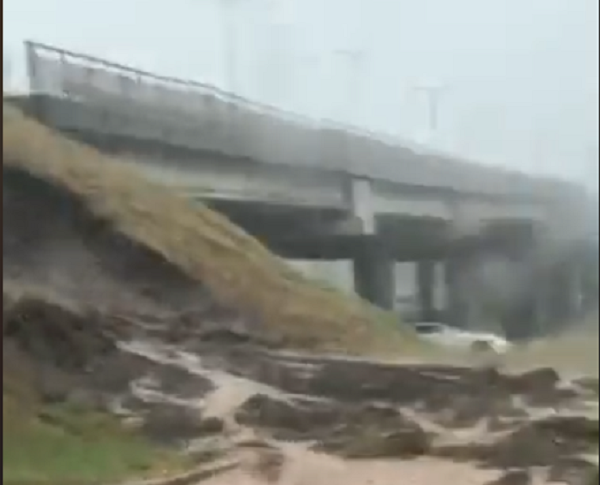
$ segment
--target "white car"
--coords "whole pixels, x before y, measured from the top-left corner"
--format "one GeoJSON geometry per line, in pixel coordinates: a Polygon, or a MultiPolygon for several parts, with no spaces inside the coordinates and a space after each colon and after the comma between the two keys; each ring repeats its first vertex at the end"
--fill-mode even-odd
{"type": "Polygon", "coordinates": [[[476,332],[463,330],[440,323],[436,322],[422,322],[414,324],[416,331],[421,338],[437,345],[448,348],[458,350],[481,352],[492,351],[498,354],[502,354],[508,351],[510,347],[510,343],[504,338],[495,334],[487,332],[476,332]]]}

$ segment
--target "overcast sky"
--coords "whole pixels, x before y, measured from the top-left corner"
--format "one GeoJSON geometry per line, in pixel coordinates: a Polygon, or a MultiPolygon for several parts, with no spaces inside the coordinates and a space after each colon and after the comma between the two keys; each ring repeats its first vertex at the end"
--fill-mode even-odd
{"type": "Polygon", "coordinates": [[[160,73],[233,87],[242,94],[315,116],[337,117],[408,139],[420,140],[482,162],[565,176],[581,181],[598,191],[598,0],[228,0],[4,0],[4,50],[11,58],[12,84],[23,83],[22,41],[31,39],[103,57],[160,73]],[[439,104],[439,127],[433,135],[428,132],[426,96],[414,88],[424,85],[443,87],[439,104]],[[235,78],[227,77],[224,50],[228,22],[235,27],[232,57],[235,62],[235,78]],[[233,12],[226,22],[225,11],[233,12]]]}

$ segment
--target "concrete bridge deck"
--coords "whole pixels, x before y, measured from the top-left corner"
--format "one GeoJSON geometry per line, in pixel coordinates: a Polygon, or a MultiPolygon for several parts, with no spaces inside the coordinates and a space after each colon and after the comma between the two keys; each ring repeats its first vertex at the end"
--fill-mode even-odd
{"type": "Polygon", "coordinates": [[[164,77],[88,56],[30,42],[28,49],[31,91],[102,106],[103,113],[69,109],[54,114],[58,123],[141,139],[160,141],[165,144],[221,154],[233,159],[247,159],[269,164],[299,167],[314,167],[321,170],[342,172],[349,175],[426,188],[441,188],[466,193],[506,196],[545,197],[576,189],[563,181],[520,173],[457,159],[414,146],[410,147],[372,133],[332,122],[310,119],[247,100],[203,84],[164,77]],[[60,119],[61,114],[68,116],[69,120],[60,119]]]}

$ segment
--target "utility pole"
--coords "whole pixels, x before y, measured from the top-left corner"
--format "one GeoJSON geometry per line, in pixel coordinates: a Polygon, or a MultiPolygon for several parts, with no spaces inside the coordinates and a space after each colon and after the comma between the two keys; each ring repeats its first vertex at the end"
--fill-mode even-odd
{"type": "MultiPolygon", "coordinates": [[[[358,126],[360,120],[355,119],[361,115],[359,110],[361,98],[361,87],[359,78],[364,57],[364,53],[354,50],[340,50],[335,51],[335,55],[346,63],[347,69],[346,93],[342,97],[342,104],[339,116],[342,122],[346,121],[350,125],[358,126]]],[[[353,155],[350,143],[351,136],[349,132],[345,134],[341,156],[346,162],[351,167],[354,163],[353,155]]]]}
{"type": "Polygon", "coordinates": [[[447,86],[439,85],[423,85],[414,87],[414,90],[423,93],[427,100],[428,114],[428,142],[432,143],[439,126],[439,114],[442,97],[447,86]]]}
{"type": "Polygon", "coordinates": [[[300,79],[305,85],[303,91],[303,105],[305,109],[313,119],[322,120],[325,116],[323,109],[321,83],[321,60],[316,54],[302,54],[298,56],[298,75],[300,79]],[[316,99],[317,103],[314,102],[316,99]]]}
{"type": "Polygon", "coordinates": [[[239,0],[219,0],[222,27],[224,64],[225,90],[235,94],[236,87],[236,58],[237,50],[235,34],[235,9],[239,0]]]}
{"type": "Polygon", "coordinates": [[[269,51],[269,55],[271,62],[266,73],[269,77],[269,81],[265,84],[272,91],[268,94],[274,98],[274,104],[285,109],[290,109],[290,104],[294,103],[294,77],[290,71],[293,67],[295,56],[291,27],[293,26],[284,18],[279,18],[276,16],[269,21],[270,42],[269,51]]]}
{"type": "MultiPolygon", "coordinates": [[[[223,49],[225,86],[224,90],[234,95],[238,94],[237,92],[237,49],[235,33],[236,25],[236,9],[239,0],[217,0],[219,4],[221,19],[223,42],[223,49]]],[[[228,149],[235,150],[237,139],[235,118],[236,114],[235,103],[231,98],[227,102],[227,113],[226,134],[228,149]]]]}
{"type": "Polygon", "coordinates": [[[260,23],[261,35],[267,42],[262,44],[263,67],[258,71],[258,76],[261,80],[261,90],[264,90],[263,95],[268,104],[273,104],[281,108],[292,109],[296,94],[296,90],[294,71],[297,56],[295,40],[295,21],[292,2],[288,0],[264,0],[261,4],[261,15],[262,19],[260,23]]]}
{"type": "Polygon", "coordinates": [[[362,70],[364,59],[364,53],[356,50],[341,49],[334,52],[340,59],[344,60],[347,66],[346,96],[343,102],[349,111],[344,114],[349,118],[350,124],[354,124],[358,125],[360,121],[356,117],[360,117],[360,110],[362,99],[362,90],[360,74],[362,70]]]}

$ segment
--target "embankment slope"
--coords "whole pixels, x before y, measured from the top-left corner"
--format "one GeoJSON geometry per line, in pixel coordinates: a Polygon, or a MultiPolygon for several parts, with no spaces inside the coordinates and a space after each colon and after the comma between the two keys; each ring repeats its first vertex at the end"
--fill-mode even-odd
{"type": "MultiPolygon", "coordinates": [[[[277,346],[364,353],[386,350],[400,351],[412,337],[398,334],[379,312],[360,301],[317,286],[295,273],[253,238],[213,211],[184,199],[92,149],[61,136],[24,115],[14,107],[3,104],[3,331],[4,475],[7,480],[40,478],[73,479],[110,477],[132,472],[138,473],[164,462],[162,452],[122,430],[110,417],[93,410],[93,402],[84,401],[83,408],[75,412],[64,400],[80,387],[98,387],[83,370],[115,354],[115,336],[133,322],[151,324],[187,335],[191,327],[222,326],[225,330],[277,346]]],[[[118,362],[110,380],[127,370],[118,362]]]]}
{"type": "Polygon", "coordinates": [[[210,301],[230,314],[261,327],[261,331],[285,345],[363,353],[373,350],[401,350],[402,343],[412,340],[409,333],[399,338],[379,312],[360,301],[314,285],[290,269],[257,241],[220,215],[201,205],[195,205],[160,186],[147,181],[139,174],[85,146],[62,137],[5,105],[3,111],[4,277],[20,283],[47,286],[66,297],[96,305],[140,312],[144,310],[190,312],[198,311],[210,301]]]}

